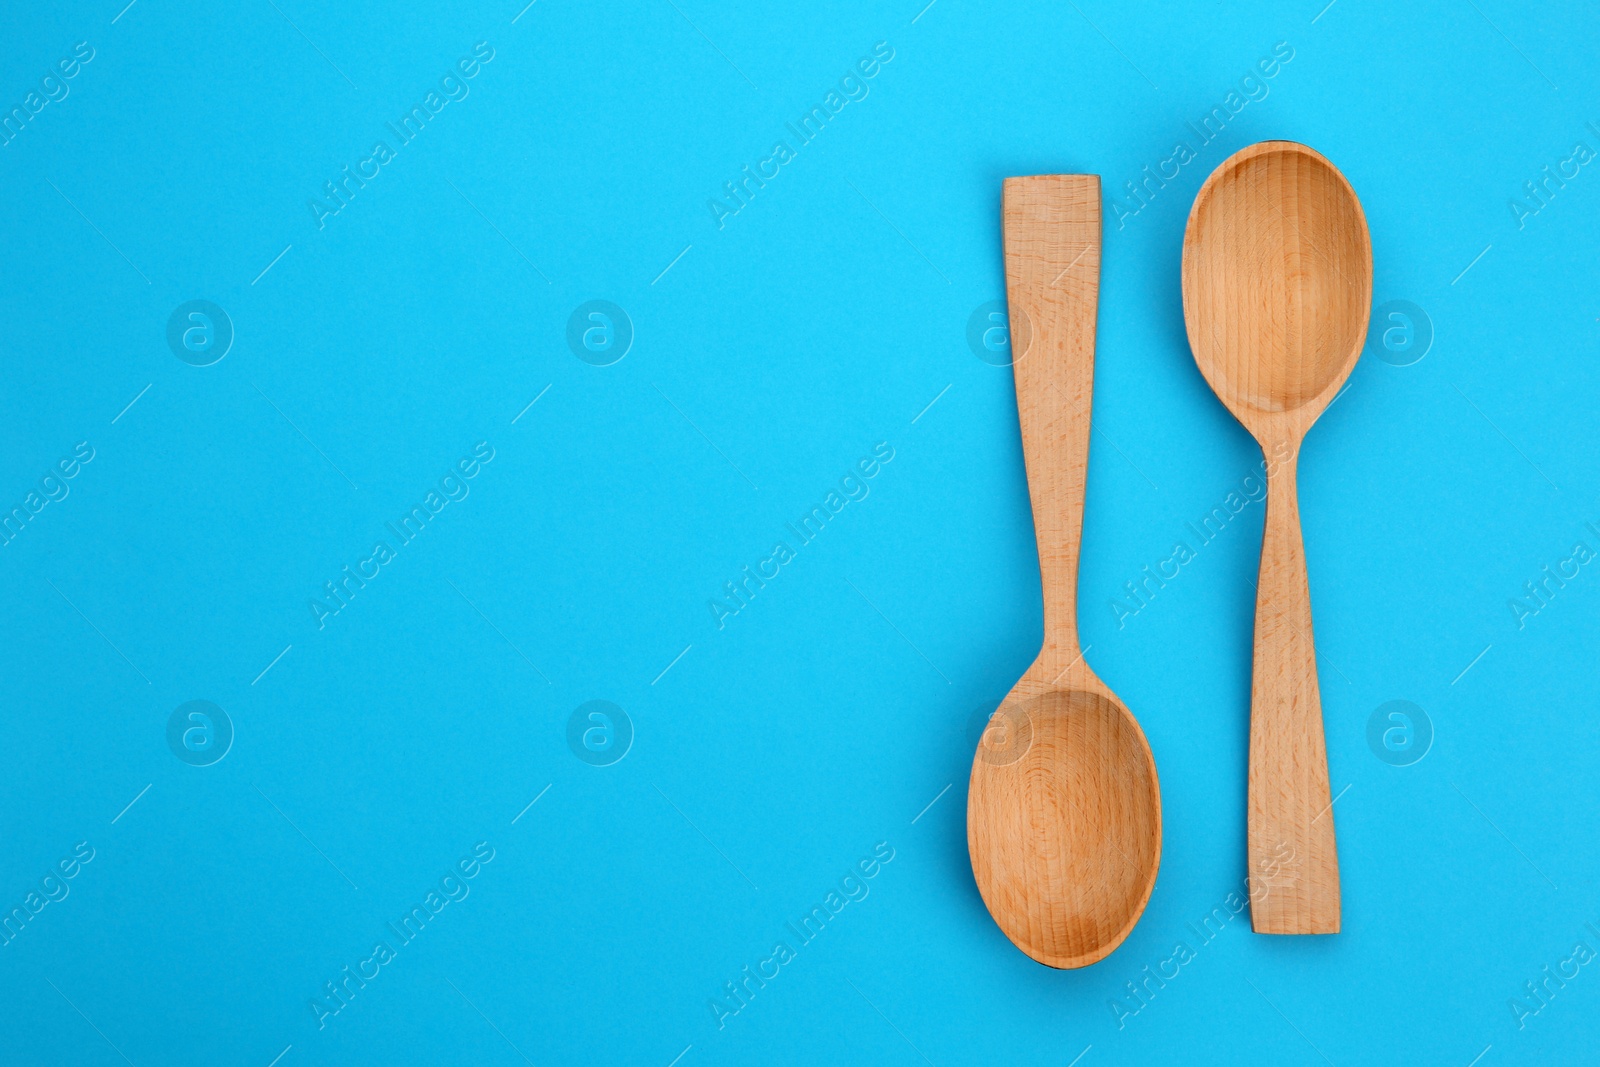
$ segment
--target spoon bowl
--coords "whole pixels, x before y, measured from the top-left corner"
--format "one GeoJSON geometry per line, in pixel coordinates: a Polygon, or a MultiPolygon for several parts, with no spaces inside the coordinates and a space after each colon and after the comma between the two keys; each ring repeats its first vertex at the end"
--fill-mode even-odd
{"type": "Polygon", "coordinates": [[[1059,688],[1032,681],[1032,670],[993,715],[978,746],[969,794],[969,841],[976,880],[985,904],[1017,946],[1036,961],[1058,968],[1082,967],[1103,958],[1126,938],[1149,900],[1159,859],[1160,802],[1153,761],[1146,741],[1133,716],[1103,687],[1059,688]]]}
{"type": "Polygon", "coordinates": [[[1371,298],[1371,246],[1360,202],[1343,175],[1319,153],[1299,143],[1278,141],[1249,146],[1223,163],[1207,180],[1197,197],[1186,230],[1183,263],[1183,298],[1188,337],[1199,368],[1223,404],[1265,445],[1285,430],[1309,428],[1349,375],[1365,342],[1371,298]]]}
{"type": "Polygon", "coordinates": [[[1032,339],[1012,365],[1039,559],[1044,609],[1042,652],[990,719],[974,757],[968,800],[968,840],[974,875],[983,900],[1003,933],[1032,959],[1055,968],[1083,967],[1104,958],[1127,937],[1150,897],[1160,859],[1161,815],[1155,764],[1145,737],[1130,712],[1091,671],[1079,650],[1075,597],[1089,441],[1101,230],[1099,178],[1088,174],[1011,178],[1004,184],[1004,237],[1010,319],[1032,339]]]}
{"type": "Polygon", "coordinates": [[[1278,141],[1249,146],[1223,162],[1202,186],[1188,220],[1182,259],[1183,304],[1189,340],[1198,367],[1221,401],[1259,442],[1266,457],[1267,499],[1257,597],[1252,677],[1247,836],[1252,924],[1256,932],[1291,934],[1336,933],[1340,927],[1340,888],[1305,556],[1297,500],[1297,459],[1304,434],[1338,394],[1362,350],[1367,330],[1372,286],[1371,246],[1363,211],[1349,182],[1327,159],[1304,145],[1278,141]]]}

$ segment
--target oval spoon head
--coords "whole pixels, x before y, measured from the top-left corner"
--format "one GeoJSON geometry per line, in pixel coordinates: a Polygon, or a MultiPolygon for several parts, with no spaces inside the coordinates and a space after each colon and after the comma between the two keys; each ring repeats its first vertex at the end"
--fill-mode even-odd
{"type": "Polygon", "coordinates": [[[1104,958],[1128,936],[1152,893],[1160,857],[1161,812],[1154,762],[1145,738],[1133,717],[1108,691],[1030,685],[1026,678],[993,715],[978,747],[969,784],[968,837],[975,878],[987,908],[1008,938],[1034,960],[1055,968],[1080,968],[1104,958]]]}
{"type": "Polygon", "coordinates": [[[1202,186],[1188,220],[1182,256],[1182,292],[1187,333],[1197,365],[1218,397],[1259,441],[1298,439],[1329,403],[1351,371],[1365,342],[1371,301],[1372,274],[1370,240],[1360,202],[1344,177],[1322,154],[1295,142],[1271,141],[1246,147],[1221,164],[1202,186]]]}

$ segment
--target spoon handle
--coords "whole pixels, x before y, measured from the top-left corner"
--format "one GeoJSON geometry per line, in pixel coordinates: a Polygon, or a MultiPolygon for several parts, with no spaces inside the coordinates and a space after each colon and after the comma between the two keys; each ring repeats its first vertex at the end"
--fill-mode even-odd
{"type": "Polygon", "coordinates": [[[1298,509],[1296,475],[1297,444],[1282,441],[1268,454],[1268,494],[1255,623],[1250,744],[1248,843],[1252,926],[1257,933],[1306,934],[1338,933],[1340,925],[1340,886],[1306,566],[1298,509]]]}
{"type": "Polygon", "coordinates": [[[1100,181],[1098,175],[1051,175],[1005,179],[1003,190],[1004,246],[1015,388],[1043,588],[1045,660],[1076,661],[1079,650],[1075,605],[1089,439],[1101,240],[1100,181]]]}

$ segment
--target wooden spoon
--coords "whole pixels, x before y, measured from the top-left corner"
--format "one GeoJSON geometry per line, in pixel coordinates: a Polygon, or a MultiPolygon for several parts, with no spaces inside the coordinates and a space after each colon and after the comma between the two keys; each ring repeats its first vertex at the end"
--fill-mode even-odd
{"type": "Polygon", "coordinates": [[[968,809],[969,851],[979,892],[1002,931],[1030,957],[1054,968],[1080,968],[1104,958],[1126,938],[1150,898],[1159,862],[1161,827],[1159,792],[1153,757],[1137,721],[1086,665],[1077,638],[1075,601],[1089,437],[1101,234],[1100,181],[1094,174],[1008,178],[1004,184],[1004,240],[1017,402],[1043,584],[1044,638],[1041,653],[991,718],[978,747],[971,776],[968,809]]]}
{"type": "Polygon", "coordinates": [[[1250,743],[1248,845],[1253,927],[1259,933],[1337,933],[1340,926],[1340,888],[1306,570],[1297,501],[1296,466],[1301,439],[1345,381],[1362,349],[1368,325],[1372,272],[1369,236],[1360,202],[1342,174],[1325,157],[1298,143],[1275,141],[1248,146],[1221,164],[1204,183],[1189,217],[1182,256],[1183,303],[1189,341],[1200,370],[1223,403],[1258,441],[1267,459],[1268,491],[1255,623],[1250,743]]]}

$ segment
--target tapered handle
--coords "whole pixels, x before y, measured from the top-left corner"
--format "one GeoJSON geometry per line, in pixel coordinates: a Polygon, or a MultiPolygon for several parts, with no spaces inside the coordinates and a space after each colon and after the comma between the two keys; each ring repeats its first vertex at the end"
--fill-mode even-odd
{"type": "Polygon", "coordinates": [[[1296,476],[1297,444],[1270,449],[1267,507],[1255,623],[1250,745],[1248,842],[1252,926],[1257,933],[1306,934],[1337,933],[1340,926],[1340,886],[1305,557],[1298,510],[1296,476]]]}
{"type": "Polygon", "coordinates": [[[1078,654],[1075,599],[1089,439],[1101,239],[1100,181],[1097,175],[1054,175],[1006,179],[1003,192],[1004,244],[1016,397],[1042,577],[1046,652],[1070,659],[1078,654]]]}

